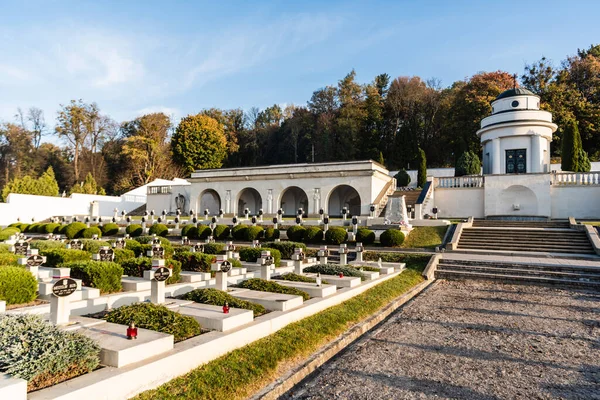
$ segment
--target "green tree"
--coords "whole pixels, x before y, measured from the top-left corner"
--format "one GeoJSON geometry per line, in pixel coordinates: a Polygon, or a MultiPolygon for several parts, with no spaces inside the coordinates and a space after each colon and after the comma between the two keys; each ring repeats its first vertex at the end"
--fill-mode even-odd
{"type": "Polygon", "coordinates": [[[411,181],[411,177],[405,169],[401,169],[395,176],[396,182],[397,187],[405,187],[409,185],[411,181]]]}
{"type": "Polygon", "coordinates": [[[76,193],[85,194],[93,194],[106,195],[105,190],[101,187],[98,186],[96,181],[90,171],[86,176],[85,180],[78,184],[73,185],[70,190],[70,194],[76,193]]]}
{"type": "Polygon", "coordinates": [[[459,158],[456,164],[455,169],[455,176],[457,177],[467,175],[479,175],[481,171],[481,164],[479,158],[476,153],[472,151],[468,151],[463,153],[459,158]]]}
{"type": "Polygon", "coordinates": [[[383,155],[383,154],[380,150],[379,155],[377,161],[380,164],[384,166],[385,166],[385,161],[383,155]]]}
{"type": "Polygon", "coordinates": [[[417,182],[417,186],[423,188],[427,180],[427,164],[426,155],[423,149],[419,148],[418,151],[418,169],[417,182]]]}
{"type": "Polygon", "coordinates": [[[583,150],[581,137],[579,131],[577,121],[571,119],[567,121],[563,131],[561,158],[561,168],[563,171],[582,172],[588,172],[592,168],[587,153],[583,150]]]}
{"type": "Polygon", "coordinates": [[[2,190],[2,200],[5,201],[10,193],[38,195],[45,196],[58,196],[59,192],[58,185],[54,176],[54,172],[50,166],[37,180],[28,175],[21,178],[16,178],[7,183],[2,190]]]}
{"type": "Polygon", "coordinates": [[[59,188],[54,172],[53,167],[49,166],[46,171],[42,174],[38,180],[40,187],[40,195],[49,196],[59,196],[59,188]]]}
{"type": "Polygon", "coordinates": [[[224,132],[223,126],[214,119],[205,115],[199,114],[197,115],[189,115],[181,120],[171,141],[171,146],[175,162],[184,168],[186,172],[190,173],[197,169],[220,168],[227,153],[227,141],[224,132]]]}

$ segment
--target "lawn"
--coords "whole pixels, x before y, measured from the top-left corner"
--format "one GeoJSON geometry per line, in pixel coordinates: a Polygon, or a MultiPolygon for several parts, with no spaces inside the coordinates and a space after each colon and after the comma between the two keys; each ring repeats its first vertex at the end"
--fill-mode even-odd
{"type": "Polygon", "coordinates": [[[437,226],[433,227],[415,227],[406,238],[401,247],[404,248],[434,248],[437,246],[441,245],[448,226],[437,226]]]}
{"type": "Polygon", "coordinates": [[[343,303],[287,326],[276,333],[237,350],[233,351],[155,389],[143,393],[136,397],[137,400],[154,399],[243,399],[260,389],[278,376],[280,369],[308,356],[358,322],[366,318],[422,281],[421,273],[429,258],[425,256],[417,257],[413,256],[408,258],[408,269],[400,275],[382,283],[343,303]]]}

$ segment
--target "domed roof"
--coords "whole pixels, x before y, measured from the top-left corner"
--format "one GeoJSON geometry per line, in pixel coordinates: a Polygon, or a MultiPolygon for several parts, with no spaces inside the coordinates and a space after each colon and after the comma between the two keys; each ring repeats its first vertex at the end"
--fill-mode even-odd
{"type": "Polygon", "coordinates": [[[525,95],[538,96],[534,94],[534,93],[527,89],[523,88],[515,88],[504,91],[496,97],[496,101],[497,100],[510,97],[525,95]]]}

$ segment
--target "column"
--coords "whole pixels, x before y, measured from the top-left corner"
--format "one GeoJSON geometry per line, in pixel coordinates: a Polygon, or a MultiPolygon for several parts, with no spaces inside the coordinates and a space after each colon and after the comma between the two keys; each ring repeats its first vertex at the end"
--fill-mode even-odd
{"type": "Polygon", "coordinates": [[[500,142],[500,138],[496,138],[492,140],[492,174],[500,174],[502,173],[501,169],[501,165],[500,142]]]}
{"type": "Polygon", "coordinates": [[[531,136],[531,173],[537,173],[542,172],[542,166],[541,168],[542,163],[541,156],[541,136],[538,134],[534,134],[536,135],[531,136]]]}

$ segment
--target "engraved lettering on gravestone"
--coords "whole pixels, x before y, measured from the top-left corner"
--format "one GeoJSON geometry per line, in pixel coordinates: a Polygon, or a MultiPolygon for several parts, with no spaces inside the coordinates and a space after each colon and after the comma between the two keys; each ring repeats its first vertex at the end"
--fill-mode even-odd
{"type": "Polygon", "coordinates": [[[153,257],[161,259],[164,258],[164,250],[161,245],[153,245],[152,248],[153,257]]]}
{"type": "Polygon", "coordinates": [[[164,267],[158,267],[154,273],[154,278],[155,280],[160,282],[165,281],[170,277],[170,271],[168,268],[164,267]]]}
{"type": "Polygon", "coordinates": [[[229,272],[231,268],[231,263],[228,261],[226,260],[222,262],[220,266],[220,271],[225,273],[229,272]]]}
{"type": "Polygon", "coordinates": [[[194,247],[194,251],[196,252],[203,253],[204,251],[204,245],[202,244],[195,244],[194,247]]]}
{"type": "Polygon", "coordinates": [[[110,248],[102,247],[99,251],[99,260],[102,261],[107,261],[112,262],[114,258],[114,251],[110,248]]]}
{"type": "Polygon", "coordinates": [[[121,239],[117,239],[114,243],[114,248],[117,249],[124,249],[126,245],[126,244],[124,240],[120,238],[121,239]]]}
{"type": "Polygon", "coordinates": [[[40,266],[44,263],[44,259],[42,256],[38,255],[32,255],[28,257],[27,256],[26,264],[27,266],[32,267],[40,266]]]}
{"type": "Polygon", "coordinates": [[[70,295],[74,293],[77,289],[77,283],[74,279],[68,278],[57,280],[52,287],[52,292],[54,296],[61,297],[65,297],[70,295]]]}
{"type": "Polygon", "coordinates": [[[14,244],[15,252],[15,254],[19,255],[23,255],[23,256],[27,255],[27,251],[29,247],[29,243],[27,242],[18,242],[14,244]]]}
{"type": "Polygon", "coordinates": [[[82,250],[83,245],[81,241],[77,239],[73,239],[75,240],[71,240],[69,243],[71,249],[82,250]]]}
{"type": "Polygon", "coordinates": [[[264,257],[264,264],[268,266],[272,265],[274,261],[274,257],[272,256],[268,256],[264,257]]]}

